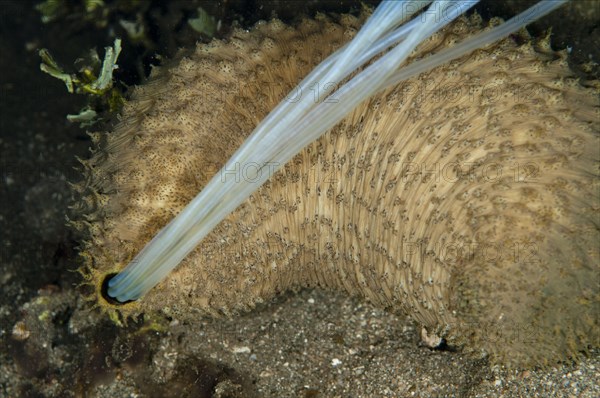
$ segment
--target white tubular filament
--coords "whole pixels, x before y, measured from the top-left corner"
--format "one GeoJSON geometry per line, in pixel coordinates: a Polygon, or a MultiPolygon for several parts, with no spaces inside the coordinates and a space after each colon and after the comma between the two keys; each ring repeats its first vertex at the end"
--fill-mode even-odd
{"type": "Polygon", "coordinates": [[[283,101],[263,120],[223,167],[194,199],[142,249],[123,271],[109,281],[108,294],[122,303],[140,298],[168,275],[201,241],[219,223],[242,203],[270,177],[274,168],[282,166],[306,146],[317,139],[341,120],[360,103],[381,90],[487,45],[512,33],[564,4],[569,0],[542,1],[504,24],[470,38],[453,47],[408,65],[402,65],[416,46],[476,4],[479,0],[459,1],[437,1],[383,1],[351,42],[330,56],[313,70],[292,92],[304,92],[316,82],[340,82],[384,51],[390,50],[359,73],[336,91],[328,94],[334,101],[315,101],[309,96],[302,96],[298,102],[283,101]],[[237,164],[250,163],[263,165],[254,176],[237,181],[233,178],[222,178],[222,174],[237,164]],[[421,14],[416,14],[430,2],[429,8],[421,14]]]}

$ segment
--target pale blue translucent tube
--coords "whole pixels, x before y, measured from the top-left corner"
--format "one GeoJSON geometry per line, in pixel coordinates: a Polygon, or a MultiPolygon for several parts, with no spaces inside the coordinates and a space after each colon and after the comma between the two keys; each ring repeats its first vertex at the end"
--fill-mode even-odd
{"type": "Polygon", "coordinates": [[[402,10],[421,2],[383,2],[351,43],[331,56],[314,70],[299,86],[306,88],[320,79],[325,82],[338,82],[383,50],[399,42],[394,48],[352,79],[333,94],[339,100],[335,103],[314,103],[310,97],[302,99],[301,103],[282,103],[257,127],[253,133],[231,158],[227,166],[210,181],[199,195],[173,220],[154,237],[151,241],[121,273],[109,281],[109,295],[122,302],[139,298],[164,278],[224,218],[245,200],[271,176],[264,168],[259,170],[256,180],[238,182],[221,180],[221,172],[226,171],[229,165],[251,161],[260,164],[281,166],[311,142],[315,140],[349,113],[358,104],[381,89],[418,74],[501,38],[542,16],[567,1],[541,2],[503,25],[469,39],[465,42],[401,69],[397,69],[417,45],[475,3],[477,1],[435,1],[426,12],[438,12],[448,18],[439,18],[435,23],[418,23],[416,18],[395,31],[393,29],[410,17],[401,15],[402,10]]]}
{"type": "MultiPolygon", "coordinates": [[[[242,202],[253,191],[268,178],[268,174],[262,174],[266,177],[261,181],[256,181],[253,185],[249,184],[241,184],[241,186],[246,186],[251,190],[243,196],[240,196],[241,192],[236,192],[240,185],[233,185],[223,192],[223,184],[216,185],[215,190],[209,189],[209,184],[194,202],[199,203],[206,203],[210,201],[209,193],[214,197],[219,197],[223,199],[219,201],[213,206],[206,206],[194,215],[209,219],[202,222],[200,230],[197,228],[192,227],[191,230],[196,230],[195,234],[191,231],[183,232],[177,236],[173,236],[169,237],[171,245],[181,249],[178,251],[170,251],[168,257],[160,256],[165,251],[161,252],[157,250],[153,253],[150,251],[145,253],[147,257],[153,258],[156,264],[161,261],[163,262],[161,267],[153,272],[152,273],[152,268],[138,269],[138,272],[132,272],[129,276],[129,283],[144,281],[147,282],[152,279],[157,274],[164,274],[163,267],[167,267],[169,263],[173,263],[173,258],[180,257],[180,253],[185,253],[182,258],[198,244],[188,245],[179,244],[179,242],[190,242],[196,239],[202,239],[197,237],[199,235],[203,237],[223,218],[230,212],[238,206],[237,200],[241,197],[243,197],[242,202]],[[228,209],[227,207],[223,208],[223,203],[230,204],[232,208],[228,209]],[[219,210],[225,214],[219,215],[221,213],[214,213],[219,210]],[[156,254],[157,252],[159,256],[157,259],[156,254]]],[[[263,153],[264,148],[265,153],[273,153],[273,148],[278,149],[271,139],[264,140],[267,147],[260,149],[260,145],[254,146],[249,154],[253,156],[252,160],[256,160],[257,154],[263,153]]],[[[138,289],[129,290],[130,296],[119,298],[122,301],[126,301],[133,298],[137,295],[141,293],[144,283],[138,283],[138,289]]],[[[422,41],[427,36],[422,34],[421,33],[422,38],[414,38],[412,45],[406,46],[404,50],[407,56],[416,45],[422,41]]],[[[392,64],[391,62],[387,69],[388,71],[392,71],[403,60],[397,60],[392,64]]],[[[173,230],[174,228],[166,228],[161,234],[157,235],[157,239],[164,239],[165,232],[169,232],[170,229],[173,230]]],[[[449,21],[442,18],[437,18],[439,27],[440,27],[449,22],[449,21]]],[[[231,158],[242,161],[245,161],[244,157],[239,155],[240,151],[238,151],[237,156],[235,155],[231,158]]],[[[447,1],[445,2],[436,2],[435,5],[445,7],[451,3],[447,1]]],[[[428,31],[427,25],[421,24],[420,29],[424,32],[428,31]]],[[[379,13],[379,15],[384,14],[389,17],[389,10],[384,9],[385,13],[379,13]]],[[[110,289],[109,294],[113,294],[118,297],[118,292],[114,292],[110,289]]],[[[373,76],[379,76],[382,78],[381,70],[373,76]]],[[[187,210],[191,212],[195,211],[191,205],[187,210]]],[[[138,259],[143,259],[143,252],[138,255],[138,259]]],[[[375,23],[371,25],[380,27],[383,25],[375,23]]],[[[115,286],[116,282],[113,279],[111,285],[115,286]]],[[[398,8],[399,3],[395,3],[394,7],[398,8]]],[[[271,159],[273,158],[270,154],[266,159],[271,159]]],[[[248,140],[244,145],[245,148],[248,148],[247,144],[248,140]]],[[[218,181],[218,177],[211,182],[218,181]]],[[[318,133],[315,137],[316,138],[322,133],[318,133]]],[[[281,162],[277,161],[276,164],[282,164],[281,162]]],[[[353,68],[347,68],[348,72],[353,68]]],[[[445,8],[436,7],[441,10],[445,8]]],[[[380,28],[381,33],[385,31],[380,28]]],[[[174,223],[171,223],[170,227],[172,227],[174,223]]],[[[293,121],[294,125],[297,121],[293,121]]],[[[287,124],[288,128],[291,124],[287,124]]],[[[126,278],[124,282],[128,282],[126,278]]],[[[313,131],[319,131],[314,129],[313,129],[313,131]]],[[[474,2],[469,3],[474,4],[474,2]]]]}

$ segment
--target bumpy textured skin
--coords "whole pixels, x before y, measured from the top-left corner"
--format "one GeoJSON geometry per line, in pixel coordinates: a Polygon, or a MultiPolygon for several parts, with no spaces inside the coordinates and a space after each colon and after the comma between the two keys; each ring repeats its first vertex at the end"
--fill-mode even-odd
{"type": "MultiPolygon", "coordinates": [[[[169,67],[155,68],[149,82],[135,89],[112,133],[95,133],[92,158],[84,162],[87,181],[77,189],[83,196],[77,208],[84,217],[72,223],[89,236],[82,245],[83,273],[93,291],[90,298],[116,318],[157,311],[192,322],[203,314],[219,315],[248,310],[277,293],[306,286],[321,286],[359,295],[385,307],[406,312],[426,328],[474,352],[488,352],[493,361],[509,365],[541,364],[576,356],[598,342],[599,163],[598,88],[592,83],[583,84],[571,76],[564,53],[553,53],[546,39],[517,45],[511,38],[417,77],[368,100],[323,137],[306,148],[216,228],[170,276],[140,300],[117,307],[100,297],[100,286],[107,275],[121,270],[155,233],[201,190],[264,116],[320,61],[351,38],[362,22],[347,15],[335,23],[321,16],[292,28],[276,20],[259,24],[249,32],[237,30],[227,42],[215,40],[169,67]]],[[[456,22],[420,46],[414,58],[448,46],[480,30],[478,16],[456,22]]],[[[237,178],[244,178],[250,166],[240,165],[237,178]]],[[[316,96],[316,89],[301,95],[316,96]]]]}

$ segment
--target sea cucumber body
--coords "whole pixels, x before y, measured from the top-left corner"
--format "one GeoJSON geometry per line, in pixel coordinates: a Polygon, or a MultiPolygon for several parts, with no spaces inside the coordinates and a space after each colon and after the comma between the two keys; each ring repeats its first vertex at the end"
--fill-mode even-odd
{"type": "MultiPolygon", "coordinates": [[[[508,364],[544,363],[576,355],[598,340],[599,148],[597,89],[586,87],[571,76],[564,53],[553,53],[545,43],[516,45],[510,38],[387,90],[360,105],[348,117],[282,167],[238,209],[228,216],[166,280],[137,302],[114,307],[99,295],[103,278],[122,269],[147,242],[202,189],[259,122],[320,61],[351,38],[360,25],[360,20],[346,15],[336,23],[322,16],[293,28],[278,21],[260,24],[250,31],[235,30],[229,40],[198,45],[195,51],[168,67],[155,68],[147,84],[135,89],[112,133],[96,133],[92,159],[84,162],[87,176],[79,209],[86,218],[73,223],[88,234],[83,246],[84,273],[100,306],[127,316],[154,311],[194,322],[202,314],[221,315],[246,310],[282,291],[309,286],[322,286],[362,296],[384,307],[405,312],[422,325],[473,351],[484,350],[496,361],[508,364]]],[[[421,45],[413,57],[423,57],[479,30],[477,17],[459,20],[421,45]]],[[[251,163],[229,167],[221,178],[252,179],[257,165],[251,163]]],[[[290,101],[297,95],[309,95],[321,102],[330,82],[322,82],[308,92],[291,92],[290,101]]]]}

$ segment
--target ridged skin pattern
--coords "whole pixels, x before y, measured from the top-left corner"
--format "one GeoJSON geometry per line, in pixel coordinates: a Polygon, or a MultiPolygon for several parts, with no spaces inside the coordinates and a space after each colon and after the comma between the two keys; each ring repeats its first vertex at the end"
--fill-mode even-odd
{"type": "MultiPolygon", "coordinates": [[[[264,116],[321,60],[350,39],[362,23],[349,15],[334,22],[322,16],[291,28],[278,21],[260,23],[250,31],[236,30],[229,40],[203,44],[169,67],[155,68],[148,83],[135,89],[112,133],[93,133],[94,146],[92,158],[84,162],[87,182],[79,187],[81,219],[72,223],[88,235],[82,246],[83,274],[94,290],[90,298],[108,312],[124,317],[155,311],[193,322],[203,314],[219,315],[248,310],[279,292],[306,286],[328,287],[361,296],[389,309],[406,312],[430,332],[446,336],[451,344],[460,344],[468,351],[487,352],[494,362],[510,365],[544,364],[577,355],[598,342],[599,166],[598,85],[573,79],[564,53],[554,53],[545,39],[535,43],[521,36],[522,46],[510,38],[385,91],[366,102],[316,142],[308,146],[216,228],[170,276],[140,300],[119,306],[107,302],[98,293],[106,276],[122,269],[144,245],[201,190],[264,116]]],[[[415,59],[446,47],[481,29],[477,15],[455,23],[417,48],[415,59]]],[[[255,164],[232,166],[222,177],[243,179],[253,175],[255,164]]],[[[321,82],[314,90],[289,96],[309,95],[321,102],[330,82],[321,82]]]]}

